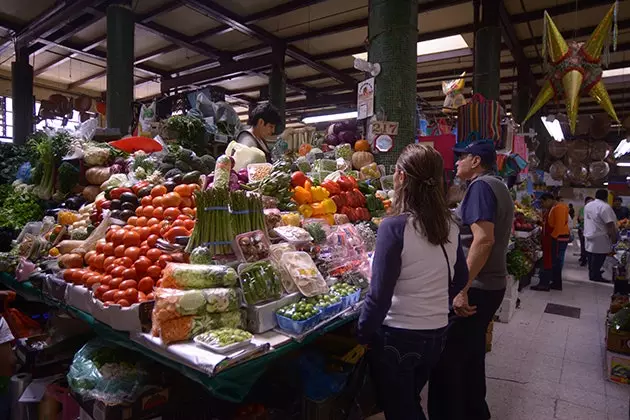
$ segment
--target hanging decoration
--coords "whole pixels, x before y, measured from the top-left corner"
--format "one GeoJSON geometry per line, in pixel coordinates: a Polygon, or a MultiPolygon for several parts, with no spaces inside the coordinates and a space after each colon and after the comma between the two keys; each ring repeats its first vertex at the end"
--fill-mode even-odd
{"type": "Polygon", "coordinates": [[[615,3],[585,43],[570,41],[566,41],[547,12],[544,13],[543,50],[544,67],[548,69],[546,80],[523,123],[529,119],[549,101],[554,98],[558,101],[564,99],[570,126],[571,133],[575,134],[580,95],[587,94],[594,98],[603,109],[617,122],[618,118],[602,79],[601,60],[604,52],[604,65],[608,64],[608,48],[604,48],[612,31],[613,50],[616,50],[617,32],[616,18],[617,12],[617,3],[615,3]]]}
{"type": "Polygon", "coordinates": [[[446,96],[443,105],[443,113],[449,113],[456,112],[457,108],[466,104],[466,101],[462,91],[465,85],[465,78],[466,72],[463,72],[458,79],[442,82],[442,89],[445,96],[446,96]]]}

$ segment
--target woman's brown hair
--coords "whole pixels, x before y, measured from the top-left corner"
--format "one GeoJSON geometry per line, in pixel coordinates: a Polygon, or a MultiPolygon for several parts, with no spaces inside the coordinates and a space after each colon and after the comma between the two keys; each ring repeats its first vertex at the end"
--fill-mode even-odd
{"type": "Polygon", "coordinates": [[[450,224],[452,220],[450,211],[447,205],[443,182],[443,160],[441,156],[433,147],[420,144],[409,144],[403,151],[399,157],[396,166],[396,170],[405,174],[404,181],[395,183],[395,196],[393,205],[395,214],[409,213],[413,216],[414,224],[417,231],[425,235],[430,243],[437,245],[442,245],[449,242],[450,224]]]}

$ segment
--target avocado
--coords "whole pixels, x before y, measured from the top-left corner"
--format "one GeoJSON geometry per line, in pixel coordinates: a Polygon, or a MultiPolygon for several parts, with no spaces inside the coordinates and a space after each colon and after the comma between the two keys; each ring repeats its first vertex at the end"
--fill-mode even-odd
{"type": "Polygon", "coordinates": [[[201,175],[202,174],[198,171],[191,171],[193,172],[186,173],[182,178],[182,182],[186,184],[196,183],[198,182],[201,175]]]}

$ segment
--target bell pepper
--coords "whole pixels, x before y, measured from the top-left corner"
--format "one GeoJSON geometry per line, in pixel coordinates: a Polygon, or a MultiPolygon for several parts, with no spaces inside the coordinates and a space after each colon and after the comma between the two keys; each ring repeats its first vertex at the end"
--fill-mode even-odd
{"type": "Polygon", "coordinates": [[[335,182],[331,180],[327,180],[322,183],[321,186],[327,190],[333,196],[340,193],[341,191],[339,185],[335,182]]]}
{"type": "Polygon", "coordinates": [[[299,206],[298,210],[301,215],[305,218],[309,218],[311,217],[313,213],[313,209],[310,205],[306,204],[303,204],[299,206]]]}
{"type": "Polygon", "coordinates": [[[311,192],[312,198],[314,202],[319,202],[328,198],[330,194],[326,189],[320,186],[316,186],[318,187],[313,187],[311,188],[311,192]]]}
{"type": "Polygon", "coordinates": [[[325,213],[336,213],[337,211],[337,206],[333,200],[329,198],[326,198],[321,202],[325,209],[325,213]]]}
{"type": "Polygon", "coordinates": [[[357,186],[356,182],[353,178],[343,175],[341,175],[337,181],[337,182],[339,186],[342,191],[349,191],[356,187],[357,186]]]}
{"type": "Polygon", "coordinates": [[[343,214],[347,216],[350,222],[354,222],[358,221],[356,212],[352,207],[346,206],[341,209],[341,214],[343,214]]]}
{"type": "Polygon", "coordinates": [[[303,172],[299,171],[295,171],[291,176],[291,185],[294,187],[300,186],[303,187],[305,183],[308,179],[306,175],[303,172]]]}
{"type": "Polygon", "coordinates": [[[333,195],[331,198],[334,202],[335,203],[337,208],[340,209],[346,205],[346,201],[343,195],[339,194],[341,195],[333,195]]]}
{"type": "Polygon", "coordinates": [[[299,186],[294,189],[293,199],[299,204],[308,204],[312,202],[312,197],[311,192],[306,189],[303,187],[299,186]]]}
{"type": "Polygon", "coordinates": [[[313,185],[312,181],[311,180],[307,178],[307,179],[304,184],[304,188],[308,191],[310,191],[313,185]]]}
{"type": "Polygon", "coordinates": [[[328,213],[318,217],[326,221],[331,226],[335,224],[335,222],[334,215],[329,213],[328,213]]]}
{"type": "Polygon", "coordinates": [[[326,213],[326,210],[322,202],[316,202],[311,205],[312,209],[312,216],[320,216],[326,213]]]}

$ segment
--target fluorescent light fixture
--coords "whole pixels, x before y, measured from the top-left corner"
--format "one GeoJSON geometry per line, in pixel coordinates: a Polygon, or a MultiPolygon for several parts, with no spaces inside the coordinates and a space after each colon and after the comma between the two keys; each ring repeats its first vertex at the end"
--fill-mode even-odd
{"type": "Polygon", "coordinates": [[[630,162],[620,162],[616,163],[616,166],[621,167],[630,167],[630,162]]]}
{"type": "Polygon", "coordinates": [[[613,153],[614,158],[617,159],[629,153],[630,153],[630,141],[629,143],[627,139],[622,139],[616,148],[613,153]]]}
{"type": "Polygon", "coordinates": [[[557,119],[554,119],[553,122],[550,122],[547,117],[540,117],[547,130],[550,135],[557,141],[563,141],[564,137],[560,123],[557,119]]]}
{"type": "Polygon", "coordinates": [[[608,182],[604,182],[603,184],[604,186],[608,186],[610,184],[608,182]]]}
{"type": "MultiPolygon", "coordinates": [[[[455,50],[469,48],[469,46],[461,35],[454,35],[451,36],[423,41],[417,43],[417,56],[421,56],[455,50]]],[[[367,52],[364,53],[354,54],[353,57],[362,59],[367,61],[368,56],[367,52]]]]}
{"type": "Polygon", "coordinates": [[[630,75],[630,67],[626,67],[624,68],[616,69],[604,70],[602,73],[602,78],[606,78],[618,76],[623,76],[630,75]]]}
{"type": "Polygon", "coordinates": [[[358,114],[355,110],[354,112],[349,112],[343,113],[333,114],[318,116],[306,117],[301,121],[305,124],[313,124],[321,122],[336,121],[356,118],[358,114]]]}

